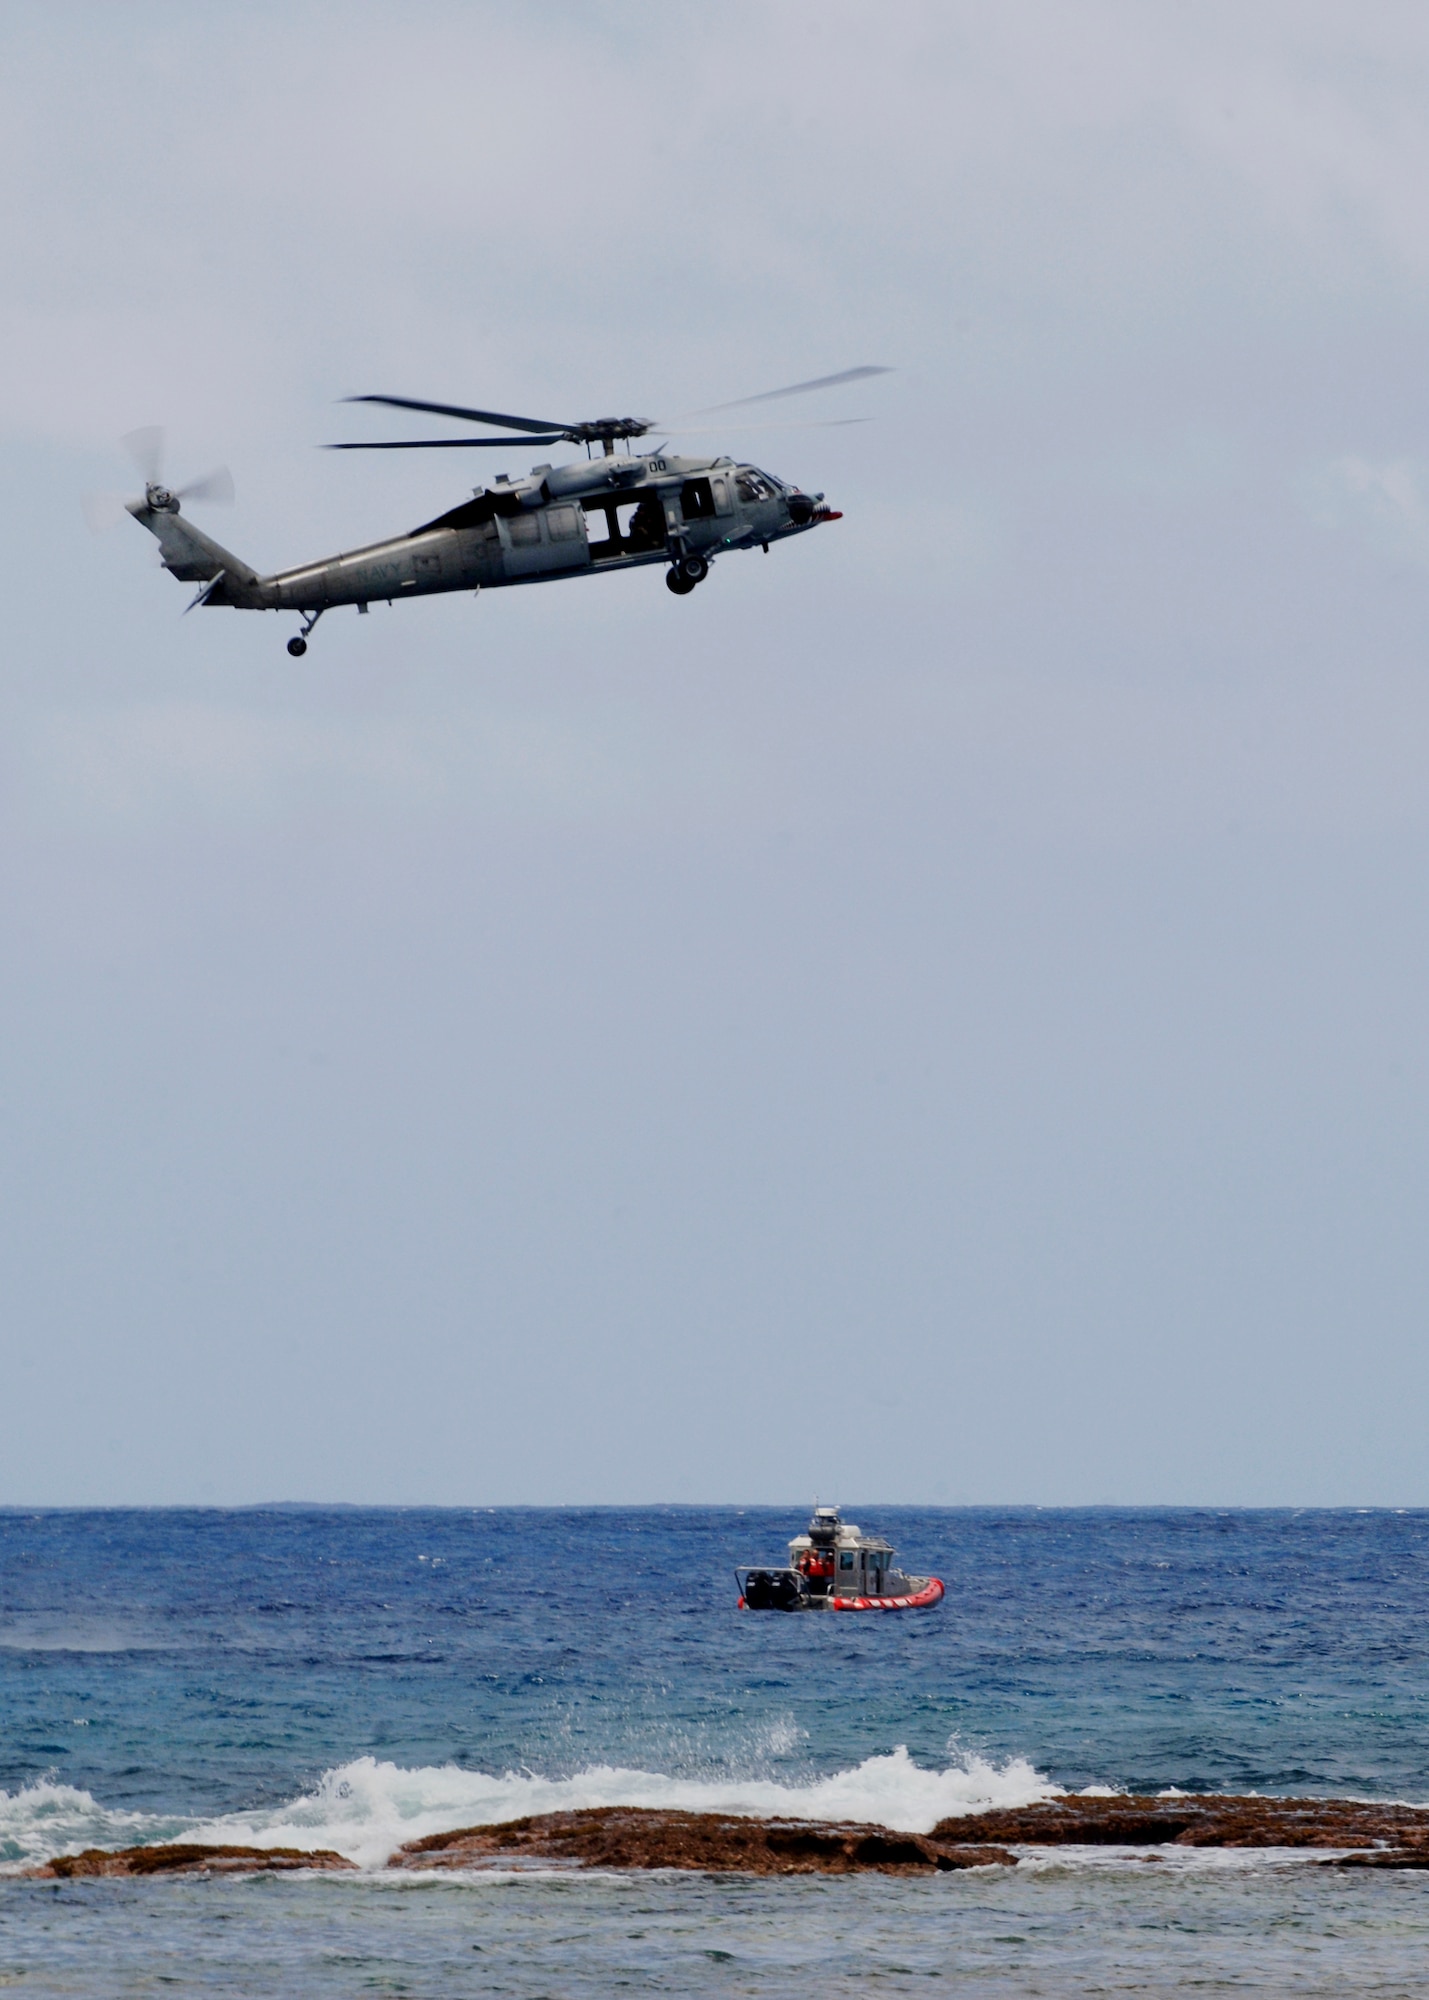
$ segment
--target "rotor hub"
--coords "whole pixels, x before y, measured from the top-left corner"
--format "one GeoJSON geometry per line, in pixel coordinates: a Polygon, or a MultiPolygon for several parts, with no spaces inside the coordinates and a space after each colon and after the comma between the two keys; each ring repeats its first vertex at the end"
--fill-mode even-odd
{"type": "Polygon", "coordinates": [[[596,420],[572,426],[565,434],[571,442],[612,444],[615,440],[636,438],[645,435],[653,426],[650,420],[623,417],[596,420]]]}

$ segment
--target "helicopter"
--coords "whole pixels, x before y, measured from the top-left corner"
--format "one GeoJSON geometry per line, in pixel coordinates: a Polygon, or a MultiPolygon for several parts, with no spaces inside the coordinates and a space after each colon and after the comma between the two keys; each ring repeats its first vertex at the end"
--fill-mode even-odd
{"type": "MultiPolygon", "coordinates": [[[[327,610],[349,604],[365,615],[373,602],[553,581],[660,563],[670,592],[686,597],[706,578],[715,559],[728,551],[763,548],[843,517],[823,499],[739,459],[670,455],[665,444],[684,422],[622,417],[567,423],[389,395],[363,395],[345,401],[426,413],[518,434],[341,442],[334,450],[506,449],[583,444],[587,456],[566,464],[537,463],[523,479],[501,472],[465,500],[405,534],[265,577],[193,525],[181,510],[182,501],[232,499],[232,482],[225,470],[175,490],[162,483],[158,428],[134,432],[122,441],[145,479],[144,497],[122,501],[123,509],[156,537],[162,565],[177,579],[201,586],[189,605],[298,612],[303,620],[286,651],[301,658],[315,626],[327,610]],[[659,445],[636,452],[635,444],[657,432],[659,445]]],[[[686,414],[726,421],[730,412],[891,372],[868,364],[686,414]]]]}

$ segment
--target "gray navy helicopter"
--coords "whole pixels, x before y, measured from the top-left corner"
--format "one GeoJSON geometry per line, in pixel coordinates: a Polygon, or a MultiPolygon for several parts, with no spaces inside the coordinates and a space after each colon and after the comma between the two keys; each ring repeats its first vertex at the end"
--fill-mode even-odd
{"type": "MultiPolygon", "coordinates": [[[[189,606],[297,611],[304,621],[286,649],[297,658],[323,612],[344,604],[366,613],[372,602],[546,581],[661,563],[671,592],[688,596],[724,551],[763,548],[841,517],[820,494],[810,495],[742,460],[668,455],[663,440],[683,433],[666,422],[632,417],[565,423],[394,396],[371,395],[346,399],[476,423],[520,434],[341,443],[336,450],[508,449],[518,446],[585,445],[586,457],[561,466],[537,464],[524,479],[501,474],[466,500],[406,534],[265,577],[196,528],[180,511],[183,500],[232,499],[232,482],[225,471],[173,491],[161,482],[158,429],[133,432],[124,442],[145,478],[144,497],[123,502],[124,509],[157,538],[163,566],[178,579],[201,586],[189,606]],[[660,446],[638,453],[633,443],[656,432],[660,446]]],[[[729,412],[882,374],[883,368],[864,366],[688,414],[728,421],[729,412]]]]}

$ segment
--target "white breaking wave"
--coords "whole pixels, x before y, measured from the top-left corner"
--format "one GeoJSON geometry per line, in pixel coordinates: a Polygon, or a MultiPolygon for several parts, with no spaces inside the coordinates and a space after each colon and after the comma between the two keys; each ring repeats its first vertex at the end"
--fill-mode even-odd
{"type": "Polygon", "coordinates": [[[89,1847],[117,1847],[179,1837],[190,1822],[183,1818],[104,1808],[85,1790],[43,1780],[13,1793],[0,1789],[0,1866],[12,1869],[89,1847]]]}
{"type": "Polygon", "coordinates": [[[408,1769],[366,1756],[326,1773],[312,1793],[279,1805],[199,1820],[104,1812],[87,1793],[44,1784],[0,1796],[0,1854],[12,1864],[35,1861],[88,1846],[113,1847],[167,1839],[338,1851],[365,1868],[378,1868],[404,1843],[465,1826],[495,1823],[539,1813],[618,1805],[875,1823],[900,1831],[927,1832],[941,1819],[1060,1796],[1063,1791],[1019,1757],[998,1766],[971,1754],[941,1770],[923,1769],[900,1747],[843,1772],[801,1784],[783,1784],[770,1779],[675,1777],[643,1770],[594,1765],[572,1776],[551,1779],[528,1771],[491,1774],[450,1765],[408,1769]]]}

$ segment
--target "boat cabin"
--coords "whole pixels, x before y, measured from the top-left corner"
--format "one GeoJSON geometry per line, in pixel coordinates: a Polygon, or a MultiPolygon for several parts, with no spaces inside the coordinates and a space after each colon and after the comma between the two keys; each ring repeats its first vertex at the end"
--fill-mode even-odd
{"type": "Polygon", "coordinates": [[[789,1542],[789,1567],[803,1577],[807,1593],[812,1597],[876,1597],[901,1595],[910,1588],[910,1581],[895,1565],[895,1550],[883,1537],[865,1534],[856,1524],[842,1522],[837,1507],[816,1507],[809,1529],[789,1542]]]}

